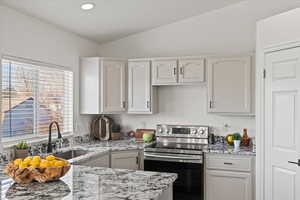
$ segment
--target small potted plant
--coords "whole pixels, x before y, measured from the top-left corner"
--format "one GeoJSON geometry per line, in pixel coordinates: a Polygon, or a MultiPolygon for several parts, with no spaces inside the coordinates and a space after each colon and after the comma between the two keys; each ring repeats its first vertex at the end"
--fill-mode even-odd
{"type": "Polygon", "coordinates": [[[234,147],[234,151],[239,151],[240,147],[241,139],[241,135],[238,133],[234,133],[236,134],[233,134],[234,147]]]}
{"type": "Polygon", "coordinates": [[[29,148],[29,146],[27,142],[23,141],[19,142],[16,146],[15,144],[15,158],[22,158],[22,159],[28,156],[29,148]]]}

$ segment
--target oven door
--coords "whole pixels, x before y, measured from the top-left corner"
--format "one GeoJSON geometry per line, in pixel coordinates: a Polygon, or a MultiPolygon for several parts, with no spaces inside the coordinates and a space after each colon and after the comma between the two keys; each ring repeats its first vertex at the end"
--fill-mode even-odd
{"type": "Polygon", "coordinates": [[[171,155],[150,156],[145,151],[144,167],[145,171],[154,171],[161,172],[178,173],[178,179],[174,182],[173,189],[173,196],[174,200],[203,200],[204,195],[203,192],[204,191],[203,184],[204,180],[203,175],[203,164],[201,159],[201,163],[196,163],[199,161],[194,160],[194,162],[190,161],[186,162],[184,159],[179,162],[176,162],[177,157],[182,157],[175,154],[171,156],[171,155]]]}

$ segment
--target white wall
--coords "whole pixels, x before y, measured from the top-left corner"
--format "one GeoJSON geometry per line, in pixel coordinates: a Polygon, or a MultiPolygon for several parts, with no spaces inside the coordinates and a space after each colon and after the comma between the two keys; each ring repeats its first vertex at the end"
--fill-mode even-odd
{"type": "Polygon", "coordinates": [[[256,21],[285,11],[300,6],[300,1],[296,0],[249,0],[227,7],[168,25],[164,26],[148,31],[130,36],[116,41],[101,45],[99,52],[104,56],[140,57],[193,55],[204,54],[236,54],[252,52],[255,50],[255,43],[256,21]]]}
{"type": "MultiPolygon", "coordinates": [[[[257,20],[288,10],[300,5],[300,1],[272,0],[253,0],[247,1],[178,22],[124,38],[116,41],[101,45],[99,51],[102,56],[117,56],[134,58],[139,57],[174,56],[212,54],[226,55],[247,53],[255,51],[255,40],[256,24],[257,20]]],[[[251,136],[255,135],[255,119],[250,117],[232,117],[220,116],[213,114],[207,114],[206,107],[206,95],[207,91],[205,87],[195,86],[188,86],[184,87],[161,87],[159,90],[159,113],[153,116],[133,116],[123,115],[114,117],[124,125],[126,130],[145,127],[152,128],[158,123],[166,123],[199,124],[210,125],[216,128],[215,133],[224,135],[230,132],[239,131],[243,128],[248,128],[251,136]],[[228,129],[223,128],[226,123],[232,127],[228,129]]]]}
{"type": "Polygon", "coordinates": [[[87,117],[80,116],[78,111],[79,91],[79,76],[78,72],[79,66],[79,56],[90,56],[97,55],[98,45],[93,42],[83,39],[73,34],[69,33],[57,28],[54,26],[43,22],[37,19],[22,14],[6,7],[0,5],[0,55],[8,55],[26,58],[53,64],[69,67],[73,70],[75,87],[74,93],[75,115],[74,117],[78,123],[76,127],[76,134],[88,134],[88,122],[89,118],[87,117]]]}

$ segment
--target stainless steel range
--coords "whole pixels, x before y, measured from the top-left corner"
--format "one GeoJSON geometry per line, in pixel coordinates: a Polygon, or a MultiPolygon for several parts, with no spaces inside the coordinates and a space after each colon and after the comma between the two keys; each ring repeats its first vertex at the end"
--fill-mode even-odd
{"type": "Polygon", "coordinates": [[[156,143],[149,146],[144,149],[144,160],[145,170],[153,171],[177,173],[179,178],[175,181],[173,190],[174,192],[174,200],[183,200],[187,199],[192,200],[202,200],[204,195],[203,192],[203,153],[202,148],[208,144],[209,132],[209,126],[189,125],[157,125],[156,143]]]}

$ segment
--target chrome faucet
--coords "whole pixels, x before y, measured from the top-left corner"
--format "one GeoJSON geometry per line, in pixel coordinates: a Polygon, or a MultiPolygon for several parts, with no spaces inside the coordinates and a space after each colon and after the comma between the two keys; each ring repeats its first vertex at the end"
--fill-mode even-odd
{"type": "Polygon", "coordinates": [[[47,153],[52,153],[52,144],[51,140],[52,130],[52,126],[55,124],[57,128],[58,135],[58,139],[61,139],[62,138],[62,134],[61,136],[59,125],[58,122],[54,121],[50,123],[49,128],[49,137],[48,142],[47,153]]]}

